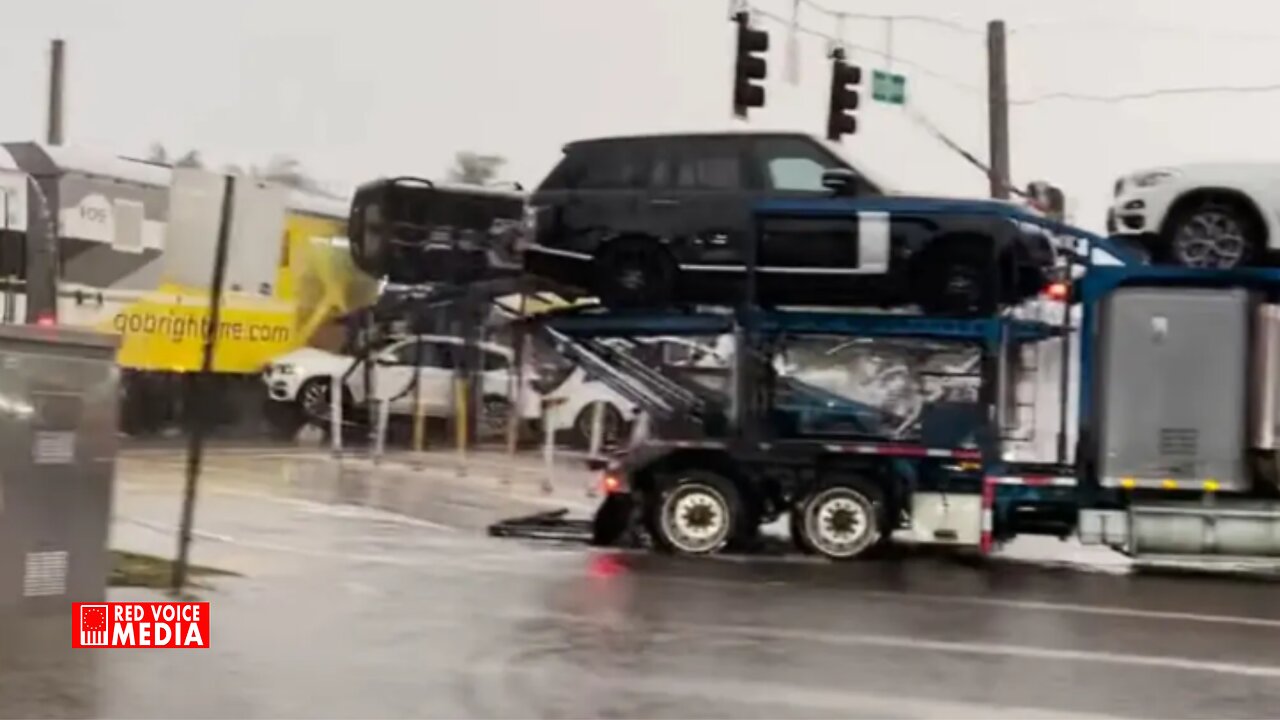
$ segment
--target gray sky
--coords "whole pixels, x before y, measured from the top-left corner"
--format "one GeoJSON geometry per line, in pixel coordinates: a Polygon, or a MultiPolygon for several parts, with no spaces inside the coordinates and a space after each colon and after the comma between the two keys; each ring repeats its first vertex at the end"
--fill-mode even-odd
{"type": "MultiPolygon", "coordinates": [[[[347,185],[384,174],[442,175],[457,149],[498,153],[509,157],[508,178],[535,185],[557,159],[561,144],[576,137],[627,132],[728,127],[732,33],[727,0],[315,0],[39,0],[5,12],[5,42],[0,45],[0,80],[11,103],[0,115],[0,139],[28,139],[42,134],[48,39],[59,35],[68,41],[68,142],[123,153],[142,153],[155,140],[177,151],[198,147],[214,162],[262,162],[275,153],[292,153],[325,180],[347,185]]],[[[923,0],[818,0],[827,7],[862,13],[924,14],[949,18],[980,32],[989,19],[1004,18],[1010,26],[1011,96],[1016,100],[1059,91],[1107,95],[1165,87],[1280,83],[1280,3],[1275,0],[923,0]]],[[[1014,181],[1048,178],[1060,183],[1078,203],[1078,223],[1099,229],[1114,176],[1140,167],[1199,160],[1280,160],[1272,119],[1280,108],[1280,93],[1170,97],[1116,104],[1055,101],[1015,107],[1012,112],[1014,181]]],[[[901,20],[893,24],[893,46],[914,107],[963,144],[986,157],[985,41],[982,35],[901,20]],[[947,76],[945,81],[911,68],[907,60],[947,76]]],[[[963,195],[985,194],[986,180],[895,108],[866,103],[859,134],[844,140],[847,156],[889,178],[902,190],[963,195]]],[[[771,31],[769,106],[752,117],[753,126],[823,131],[828,77],[823,40],[801,36],[801,85],[783,84],[785,28],[763,21],[771,31]]],[[[885,22],[847,20],[846,40],[877,50],[886,48],[885,22]]],[[[833,33],[834,20],[805,8],[800,24],[833,33]]],[[[789,16],[792,0],[754,0],[754,6],[789,16]]],[[[882,58],[855,50],[852,57],[867,68],[885,66],[882,58]]]]}

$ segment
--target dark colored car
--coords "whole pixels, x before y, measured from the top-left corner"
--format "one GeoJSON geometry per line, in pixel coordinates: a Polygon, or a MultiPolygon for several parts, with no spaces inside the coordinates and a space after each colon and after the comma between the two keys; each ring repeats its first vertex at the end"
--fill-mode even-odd
{"type": "Polygon", "coordinates": [[[436,283],[463,283],[486,279],[497,274],[519,272],[515,248],[526,199],[524,192],[477,186],[441,184],[414,178],[385,178],[362,184],[354,194],[348,228],[352,258],[358,267],[375,277],[387,277],[391,282],[409,284],[436,283]]]}
{"type": "Polygon", "coordinates": [[[734,303],[740,295],[748,244],[756,237],[755,210],[763,201],[838,196],[856,201],[844,218],[771,218],[763,228],[758,260],[761,301],[779,305],[919,305],[928,312],[972,313],[995,303],[1014,303],[1037,293],[1048,283],[1056,255],[1048,238],[984,217],[938,217],[894,211],[914,199],[892,196],[813,137],[798,133],[755,132],[664,135],[587,140],[568,144],[561,161],[531,196],[525,219],[524,270],[597,296],[613,307],[649,307],[675,303],[734,303]]]}

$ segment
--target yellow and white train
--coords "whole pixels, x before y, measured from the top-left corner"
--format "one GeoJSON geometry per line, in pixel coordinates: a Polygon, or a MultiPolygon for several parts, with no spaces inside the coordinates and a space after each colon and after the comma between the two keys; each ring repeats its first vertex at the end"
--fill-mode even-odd
{"type": "MultiPolygon", "coordinates": [[[[172,170],[167,166],[73,148],[24,142],[0,144],[0,274],[9,290],[0,295],[0,318],[16,322],[51,322],[90,327],[119,335],[123,394],[122,425],[130,433],[153,433],[179,418],[184,374],[199,370],[209,323],[210,261],[216,237],[184,239],[183,248],[165,248],[172,170]],[[190,242],[209,244],[192,249],[190,242]]],[[[243,239],[228,249],[227,278],[213,369],[227,390],[217,395],[228,402],[216,410],[224,422],[262,417],[260,370],[278,355],[306,346],[334,348],[343,340],[336,318],[376,300],[378,283],[353,265],[345,236],[349,204],[342,200],[293,191],[288,198],[283,236],[243,239]]]]}

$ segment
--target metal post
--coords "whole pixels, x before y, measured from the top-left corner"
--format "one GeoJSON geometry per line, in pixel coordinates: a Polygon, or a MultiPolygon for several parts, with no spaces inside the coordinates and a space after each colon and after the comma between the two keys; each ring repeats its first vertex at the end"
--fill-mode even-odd
{"type": "Polygon", "coordinates": [[[525,322],[528,294],[522,293],[520,299],[517,322],[513,343],[514,357],[514,370],[510,375],[513,385],[509,390],[508,396],[511,400],[512,408],[508,418],[506,444],[508,455],[514,456],[518,449],[520,423],[523,415],[524,395],[524,378],[528,339],[525,322]]]}
{"type": "MultiPolygon", "coordinates": [[[[1073,292],[1072,285],[1074,260],[1069,254],[1066,273],[1067,291],[1063,302],[1064,306],[1060,342],[1059,406],[1059,429],[1057,441],[1057,459],[1059,464],[1066,464],[1068,455],[1068,433],[1070,390],[1071,330],[1072,324],[1071,320],[1073,292]]],[[[1091,253],[1093,249],[1087,245],[1087,251],[1091,253]]]]}
{"type": "Polygon", "coordinates": [[[26,185],[28,192],[26,213],[27,225],[22,262],[26,272],[25,290],[26,302],[24,322],[35,323],[45,318],[56,319],[58,307],[59,251],[59,225],[57,215],[50,205],[48,196],[40,182],[54,183],[51,179],[40,180],[28,175],[26,185]]]}
{"type": "Polygon", "coordinates": [[[385,450],[385,441],[389,419],[390,399],[382,399],[377,401],[378,412],[376,417],[374,455],[373,460],[374,464],[380,464],[383,458],[385,450]]]}
{"type": "Polygon", "coordinates": [[[48,144],[56,146],[64,143],[64,105],[63,101],[64,87],[64,56],[65,42],[60,39],[52,40],[49,85],[47,139],[48,144]]]}
{"type": "Polygon", "coordinates": [[[592,404],[592,424],[589,445],[589,457],[594,458],[600,455],[603,438],[603,427],[606,404],[602,401],[597,401],[592,404]]]}
{"type": "Polygon", "coordinates": [[[363,318],[364,330],[363,334],[364,360],[365,418],[368,425],[368,439],[370,450],[376,445],[377,375],[373,348],[374,344],[375,320],[372,309],[367,309],[363,318]]]}
{"type": "Polygon", "coordinates": [[[555,435],[553,424],[550,416],[555,412],[553,403],[544,402],[543,420],[544,434],[543,454],[545,474],[542,489],[544,493],[550,494],[554,490],[555,462],[555,445],[554,441],[555,435]]]}
{"type": "Polygon", "coordinates": [[[195,376],[188,378],[188,400],[190,431],[183,502],[177,555],[172,574],[172,585],[175,592],[181,591],[186,582],[197,489],[200,474],[206,426],[204,412],[208,405],[205,398],[191,396],[205,392],[204,382],[212,375],[217,340],[220,329],[220,311],[234,204],[235,178],[229,175],[224,179],[224,192],[210,289],[209,330],[204,340],[201,369],[195,376]]]}
{"type": "Polygon", "coordinates": [[[421,377],[423,362],[423,342],[415,341],[415,375],[413,379],[414,388],[413,401],[413,431],[412,448],[414,453],[421,453],[424,447],[425,405],[422,398],[421,387],[421,377]]]}
{"type": "Polygon", "coordinates": [[[640,412],[634,421],[631,435],[630,442],[632,448],[642,443],[650,437],[651,431],[650,425],[651,421],[648,413],[640,412]]]}
{"type": "Polygon", "coordinates": [[[753,364],[756,337],[752,331],[752,314],[759,301],[758,272],[758,260],[761,230],[757,221],[746,247],[746,275],[743,294],[733,331],[734,337],[734,351],[731,375],[733,385],[732,408],[734,431],[739,439],[749,442],[759,439],[759,431],[757,399],[755,384],[760,378],[753,364]]]}
{"type": "MultiPolygon", "coordinates": [[[[17,277],[9,271],[6,275],[5,300],[5,306],[3,314],[3,322],[9,324],[15,322],[16,312],[15,305],[16,301],[15,288],[17,277]]],[[[5,187],[0,193],[3,197],[3,206],[1,210],[3,214],[3,238],[4,243],[0,247],[7,250],[8,240],[10,205],[10,191],[5,187]]],[[[0,263],[4,265],[7,271],[9,268],[9,263],[0,263]]],[[[5,251],[4,256],[9,255],[5,251]]]]}
{"type": "Polygon", "coordinates": [[[467,460],[470,395],[467,378],[455,378],[454,388],[455,410],[455,435],[457,455],[457,474],[464,477],[467,473],[466,464],[467,460]]]}
{"type": "Polygon", "coordinates": [[[998,20],[989,22],[987,30],[988,50],[988,85],[990,193],[993,198],[1006,199],[1010,198],[1010,163],[1006,40],[1005,25],[1003,21],[998,20]]]}
{"type": "Polygon", "coordinates": [[[341,457],[343,451],[342,444],[343,440],[342,435],[342,390],[346,374],[340,377],[334,377],[330,384],[330,415],[331,451],[335,458],[341,457]]]}

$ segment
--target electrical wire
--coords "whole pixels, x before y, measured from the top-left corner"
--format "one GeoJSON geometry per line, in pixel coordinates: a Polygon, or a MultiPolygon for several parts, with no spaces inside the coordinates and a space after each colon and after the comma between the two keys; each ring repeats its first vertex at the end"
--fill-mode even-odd
{"type": "Polygon", "coordinates": [[[800,0],[801,5],[831,17],[842,17],[850,19],[861,19],[891,22],[914,22],[949,29],[963,34],[984,35],[986,30],[971,27],[963,24],[958,21],[946,18],[914,14],[897,15],[887,14],[872,14],[852,12],[845,12],[831,9],[811,0],[800,0]]]}
{"type": "Polygon", "coordinates": [[[1251,86],[1206,86],[1156,89],[1108,95],[1103,95],[1067,92],[1053,92],[1028,98],[1009,100],[1010,106],[1024,106],[1056,101],[1071,101],[1104,104],[1110,104],[1172,96],[1211,94],[1255,94],[1280,92],[1280,82],[1251,86]]]}
{"type": "Polygon", "coordinates": [[[1141,33],[1175,35],[1200,39],[1210,38],[1227,41],[1280,42],[1280,34],[1268,33],[1247,33],[1207,31],[1202,28],[1185,26],[1138,24],[1122,24],[1073,21],[1049,21],[1012,27],[1006,32],[1010,37],[1031,34],[1051,34],[1077,30],[1086,31],[1091,35],[1107,32],[1135,35],[1141,33]]]}
{"type": "MultiPolygon", "coordinates": [[[[1024,98],[1010,98],[1009,106],[1028,106],[1051,102],[1079,102],[1099,104],[1113,104],[1151,99],[1168,96],[1177,96],[1211,94],[1257,94],[1280,92],[1280,82],[1248,86],[1193,86],[1178,88],[1163,88],[1112,94],[1097,94],[1057,91],[1024,98]]],[[[884,59],[892,59],[894,63],[910,68],[920,75],[928,77],[970,94],[986,96],[986,87],[968,82],[909,58],[893,55],[879,49],[849,42],[833,34],[796,24],[794,28],[798,33],[850,48],[865,54],[884,59]]],[[[749,8],[752,15],[777,23],[787,28],[793,27],[792,20],[779,14],[753,7],[749,8]]]]}
{"type": "MultiPolygon", "coordinates": [[[[988,178],[992,177],[991,168],[943,131],[924,114],[913,108],[905,107],[906,115],[949,149],[962,157],[965,161],[979,170],[988,178]]],[[[1024,199],[1029,199],[1028,194],[1014,185],[1011,178],[1005,178],[1005,187],[1011,194],[1024,199]]]]}
{"type": "MultiPolygon", "coordinates": [[[[937,80],[969,93],[985,95],[986,89],[957,78],[941,71],[935,70],[921,63],[896,55],[891,56],[883,50],[848,42],[834,35],[796,24],[795,28],[798,33],[817,38],[884,59],[892,59],[894,63],[913,69],[921,75],[937,80]]],[[[793,27],[791,19],[772,12],[751,7],[751,14],[780,24],[788,28],[793,27]]]]}

